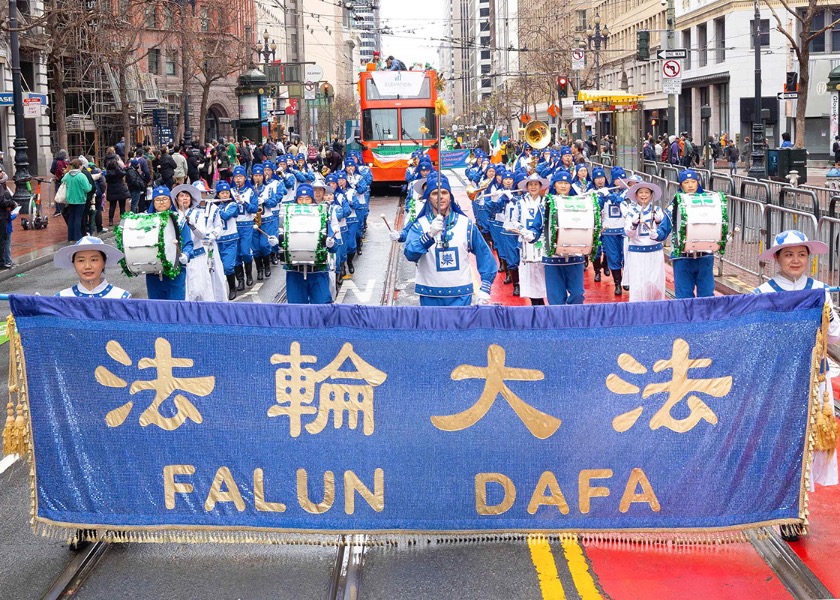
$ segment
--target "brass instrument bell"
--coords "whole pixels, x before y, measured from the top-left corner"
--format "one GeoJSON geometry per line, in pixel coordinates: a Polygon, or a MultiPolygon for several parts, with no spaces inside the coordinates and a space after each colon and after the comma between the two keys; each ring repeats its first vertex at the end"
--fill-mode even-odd
{"type": "Polygon", "coordinates": [[[525,127],[524,134],[525,141],[533,148],[538,150],[548,146],[551,140],[551,134],[548,126],[545,122],[535,120],[531,122],[525,127]]]}

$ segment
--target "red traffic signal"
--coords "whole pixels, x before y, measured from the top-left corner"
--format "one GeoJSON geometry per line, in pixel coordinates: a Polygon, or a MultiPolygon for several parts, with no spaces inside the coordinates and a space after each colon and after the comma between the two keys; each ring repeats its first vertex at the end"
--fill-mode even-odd
{"type": "Polygon", "coordinates": [[[568,78],[564,76],[557,76],[558,98],[564,98],[568,97],[568,78]]]}

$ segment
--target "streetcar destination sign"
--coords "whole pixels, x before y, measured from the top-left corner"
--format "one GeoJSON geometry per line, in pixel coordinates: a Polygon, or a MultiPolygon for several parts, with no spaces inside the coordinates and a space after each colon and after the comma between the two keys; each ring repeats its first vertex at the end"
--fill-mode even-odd
{"type": "Polygon", "coordinates": [[[687,49],[665,49],[657,51],[657,59],[687,59],[687,49]]]}

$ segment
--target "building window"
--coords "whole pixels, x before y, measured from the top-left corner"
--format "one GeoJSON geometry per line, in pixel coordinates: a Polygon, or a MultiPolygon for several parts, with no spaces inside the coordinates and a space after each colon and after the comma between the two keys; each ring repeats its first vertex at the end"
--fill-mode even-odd
{"type": "Polygon", "coordinates": [[[687,56],[685,60],[684,67],[686,70],[691,68],[691,60],[692,56],[691,47],[691,29],[682,30],[683,47],[687,49],[687,56]]]}
{"type": "MultiPolygon", "coordinates": [[[[836,23],[831,31],[831,39],[832,51],[836,52],[840,51],[840,23],[836,23]]],[[[831,22],[836,22],[840,17],[840,10],[834,9],[831,13],[831,22]]]]}
{"type": "Polygon", "coordinates": [[[174,18],[173,11],[171,6],[167,4],[163,9],[163,29],[168,30],[173,29],[174,23],[174,18]]]}
{"type": "Polygon", "coordinates": [[[479,11],[479,17],[489,17],[489,8],[481,8],[479,11]]]}
{"type": "Polygon", "coordinates": [[[167,53],[165,63],[165,75],[173,76],[177,74],[176,69],[178,59],[178,55],[177,51],[171,51],[167,53]]]}
{"type": "MultiPolygon", "coordinates": [[[[811,52],[816,52],[821,53],[826,51],[826,43],[825,45],[826,36],[824,32],[815,38],[811,43],[811,52]]],[[[815,13],[811,29],[813,31],[818,31],[825,26],[825,11],[820,11],[815,13]]]]}
{"type": "Polygon", "coordinates": [[[485,78],[481,80],[481,87],[484,88],[490,88],[492,84],[491,79],[487,78],[485,78]]]}
{"type": "Polygon", "coordinates": [[[698,54],[698,66],[703,67],[707,65],[707,26],[705,24],[697,26],[698,54]]]}
{"type": "Polygon", "coordinates": [[[481,37],[480,40],[480,45],[483,47],[489,47],[490,44],[490,40],[489,36],[487,37],[481,37]]]}
{"type": "Polygon", "coordinates": [[[159,74],[159,69],[160,51],[157,49],[152,49],[148,51],[147,60],[148,72],[155,75],[159,74]]]}
{"type": "Polygon", "coordinates": [[[481,74],[485,75],[486,74],[490,74],[491,69],[491,65],[487,64],[483,65],[481,65],[481,74]]]}
{"type": "Polygon", "coordinates": [[[719,94],[718,98],[719,102],[718,111],[721,132],[729,132],[729,87],[728,83],[723,83],[719,85],[719,94]]]}
{"type": "MultiPolygon", "coordinates": [[[[759,22],[759,35],[762,47],[769,46],[770,44],[770,24],[769,19],[761,19],[759,22]]],[[[754,29],[755,20],[750,20],[750,47],[754,49],[754,37],[752,33],[754,29]]]]}
{"type": "Polygon", "coordinates": [[[206,7],[202,7],[200,15],[200,26],[202,32],[208,32],[209,30],[210,19],[209,14],[209,9],[206,7]]]}
{"type": "Polygon", "coordinates": [[[490,60],[491,56],[491,51],[489,50],[482,50],[480,54],[481,58],[481,60],[490,60]]]}
{"type": "Polygon", "coordinates": [[[725,18],[719,18],[714,21],[715,33],[716,63],[722,63],[725,59],[725,18]]]}
{"type": "Polygon", "coordinates": [[[576,27],[577,30],[586,30],[586,10],[575,10],[577,24],[576,27]]]}
{"type": "Polygon", "coordinates": [[[145,22],[147,28],[153,29],[157,29],[157,20],[156,5],[152,4],[149,4],[146,9],[145,22]]]}

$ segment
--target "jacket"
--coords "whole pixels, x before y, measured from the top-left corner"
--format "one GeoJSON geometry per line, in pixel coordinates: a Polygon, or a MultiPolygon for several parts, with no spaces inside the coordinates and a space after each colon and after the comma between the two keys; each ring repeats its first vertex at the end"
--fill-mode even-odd
{"type": "Polygon", "coordinates": [[[125,179],[125,170],[116,163],[116,161],[112,161],[108,165],[105,176],[107,186],[106,191],[106,197],[109,202],[124,200],[130,198],[130,194],[125,179]]]}
{"type": "Polygon", "coordinates": [[[85,204],[88,192],[93,188],[87,176],[78,169],[72,169],[65,172],[62,182],[66,187],[66,197],[68,205],[85,204]]]}

